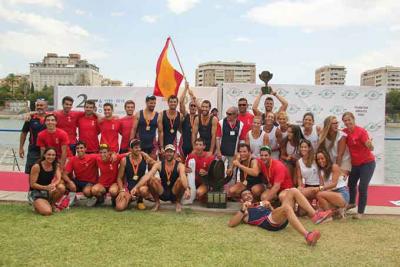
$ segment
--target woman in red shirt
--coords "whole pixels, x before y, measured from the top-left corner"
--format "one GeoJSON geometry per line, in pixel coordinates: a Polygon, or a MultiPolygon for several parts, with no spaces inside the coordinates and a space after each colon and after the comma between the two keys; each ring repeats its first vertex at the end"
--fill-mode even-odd
{"type": "Polygon", "coordinates": [[[355,208],[355,200],[357,192],[357,184],[359,180],[358,192],[359,190],[358,209],[358,213],[352,218],[360,219],[365,210],[367,202],[367,197],[368,187],[376,166],[375,157],[371,152],[374,148],[372,143],[372,139],[370,139],[367,131],[363,128],[356,125],[354,115],[350,112],[345,112],[342,117],[342,120],[346,127],[343,131],[347,134],[347,144],[351,157],[352,168],[349,177],[348,185],[350,194],[350,199],[348,209],[355,208]]]}

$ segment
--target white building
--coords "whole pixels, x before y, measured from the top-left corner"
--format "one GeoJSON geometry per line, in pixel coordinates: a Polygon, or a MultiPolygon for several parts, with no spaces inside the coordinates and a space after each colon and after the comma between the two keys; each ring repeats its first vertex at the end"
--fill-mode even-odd
{"type": "Polygon", "coordinates": [[[388,90],[400,90],[400,67],[387,66],[379,68],[365,71],[361,74],[360,83],[361,85],[372,86],[387,86],[388,90]]]}
{"type": "Polygon", "coordinates": [[[30,63],[30,76],[35,90],[41,90],[46,86],[69,85],[87,85],[100,86],[103,78],[99,72],[99,68],[93,64],[88,63],[87,60],[82,60],[80,54],[69,54],[69,56],[59,56],[53,53],[49,53],[44,58],[42,62],[34,63],[30,63]]]}
{"type": "Polygon", "coordinates": [[[221,84],[225,82],[228,83],[255,83],[255,78],[256,66],[254,63],[234,62],[228,62],[215,61],[211,62],[200,64],[196,70],[196,86],[216,86],[221,84]]]}
{"type": "Polygon", "coordinates": [[[323,66],[319,68],[315,71],[315,84],[318,85],[343,85],[345,84],[346,72],[347,74],[346,69],[344,66],[334,65],[326,65],[328,66],[323,66]]]}

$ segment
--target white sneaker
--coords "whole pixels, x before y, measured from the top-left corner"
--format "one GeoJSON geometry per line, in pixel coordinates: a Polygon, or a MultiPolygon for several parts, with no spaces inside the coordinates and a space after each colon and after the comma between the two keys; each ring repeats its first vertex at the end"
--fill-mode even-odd
{"type": "Polygon", "coordinates": [[[97,202],[97,198],[96,197],[92,197],[88,199],[86,203],[86,206],[89,207],[93,207],[95,206],[97,202]]]}

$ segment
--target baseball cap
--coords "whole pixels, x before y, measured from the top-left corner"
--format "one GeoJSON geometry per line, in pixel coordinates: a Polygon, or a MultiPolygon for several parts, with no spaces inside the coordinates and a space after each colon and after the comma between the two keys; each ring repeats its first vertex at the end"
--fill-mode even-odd
{"type": "Polygon", "coordinates": [[[132,148],[135,146],[140,144],[142,142],[138,139],[134,138],[130,140],[129,147],[132,148]]]}
{"type": "Polygon", "coordinates": [[[166,151],[167,150],[171,150],[175,151],[175,149],[174,145],[170,144],[169,144],[165,146],[164,150],[166,151]]]}

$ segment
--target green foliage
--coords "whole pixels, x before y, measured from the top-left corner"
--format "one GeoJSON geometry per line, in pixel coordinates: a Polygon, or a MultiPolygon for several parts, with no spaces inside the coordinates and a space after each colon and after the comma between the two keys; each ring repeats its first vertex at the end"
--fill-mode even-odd
{"type": "Polygon", "coordinates": [[[388,92],[386,96],[386,113],[389,114],[393,114],[400,113],[400,91],[396,90],[391,90],[393,91],[388,92]]]}

